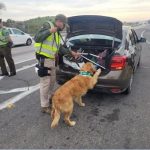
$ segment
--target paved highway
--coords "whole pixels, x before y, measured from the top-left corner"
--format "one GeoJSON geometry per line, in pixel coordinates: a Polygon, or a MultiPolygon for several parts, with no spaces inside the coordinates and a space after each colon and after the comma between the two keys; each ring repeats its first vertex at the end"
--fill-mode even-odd
{"type": "Polygon", "coordinates": [[[121,94],[117,95],[90,92],[83,98],[86,105],[86,107],[82,108],[77,105],[75,105],[72,117],[78,123],[73,127],[69,127],[65,125],[61,118],[58,128],[52,130],[50,127],[51,120],[49,115],[43,114],[40,111],[39,86],[39,79],[34,71],[35,59],[33,46],[23,46],[12,49],[13,56],[17,67],[17,75],[13,77],[0,78],[0,148],[44,148],[109,148],[113,149],[120,148],[150,148],[150,93],[150,44],[150,26],[142,26],[142,27],[137,28],[138,37],[143,36],[147,38],[147,43],[143,44],[142,58],[140,67],[135,74],[132,91],[130,95],[126,96],[121,94]]]}

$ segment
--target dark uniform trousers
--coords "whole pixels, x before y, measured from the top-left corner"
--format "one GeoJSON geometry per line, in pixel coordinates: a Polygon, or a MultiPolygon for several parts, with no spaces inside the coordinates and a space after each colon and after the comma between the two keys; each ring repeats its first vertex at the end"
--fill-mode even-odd
{"type": "Polygon", "coordinates": [[[11,52],[11,48],[9,47],[0,47],[0,65],[2,72],[2,74],[4,74],[8,73],[7,70],[4,58],[5,58],[8,64],[10,71],[10,73],[16,73],[16,71],[14,63],[11,52]]]}

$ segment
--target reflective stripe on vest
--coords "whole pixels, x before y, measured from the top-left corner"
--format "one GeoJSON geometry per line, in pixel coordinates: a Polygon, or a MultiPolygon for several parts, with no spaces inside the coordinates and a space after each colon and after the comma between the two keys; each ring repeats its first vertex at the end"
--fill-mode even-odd
{"type": "MultiPolygon", "coordinates": [[[[58,33],[56,32],[57,33],[53,33],[48,37],[47,38],[47,39],[42,42],[44,43],[35,43],[34,45],[36,52],[36,53],[46,56],[46,57],[54,59],[55,58],[55,54],[58,52],[60,45],[60,37],[58,33]]],[[[52,28],[53,27],[55,26],[53,24],[49,22],[52,28]]]]}
{"type": "Polygon", "coordinates": [[[3,36],[3,29],[0,29],[0,45],[2,46],[7,44],[8,42],[5,36],[3,36]]]}

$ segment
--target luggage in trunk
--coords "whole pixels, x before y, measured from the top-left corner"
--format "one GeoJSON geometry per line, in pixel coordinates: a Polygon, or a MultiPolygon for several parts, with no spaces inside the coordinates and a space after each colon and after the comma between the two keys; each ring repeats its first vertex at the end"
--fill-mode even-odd
{"type": "MultiPolygon", "coordinates": [[[[101,74],[105,74],[109,72],[109,68],[111,59],[115,51],[115,49],[118,49],[122,39],[122,23],[118,20],[114,18],[110,17],[100,16],[90,15],[86,15],[84,16],[79,16],[69,17],[68,19],[68,23],[70,27],[70,28],[67,35],[67,45],[70,49],[78,51],[84,53],[90,53],[95,55],[99,57],[97,58],[95,57],[90,55],[84,56],[91,60],[106,68],[105,70],[103,69],[101,74]]],[[[60,61],[60,68],[67,71],[67,70],[71,72],[78,72],[78,71],[83,64],[84,63],[88,61],[82,57],[76,60],[73,57],[69,56],[63,56],[60,61]]]]}

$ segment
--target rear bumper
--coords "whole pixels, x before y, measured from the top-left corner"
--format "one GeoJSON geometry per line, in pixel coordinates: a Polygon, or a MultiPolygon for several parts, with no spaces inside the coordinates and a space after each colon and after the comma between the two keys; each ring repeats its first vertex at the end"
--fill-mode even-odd
{"type": "MultiPolygon", "coordinates": [[[[96,85],[94,89],[94,90],[102,92],[105,92],[112,93],[112,90],[114,89],[121,89],[120,90],[120,92],[119,91],[119,90],[118,91],[119,94],[120,93],[123,91],[129,86],[130,76],[131,78],[132,69],[129,68],[131,67],[128,67],[123,70],[115,71],[111,71],[106,75],[100,76],[96,85]]],[[[62,84],[69,80],[76,75],[75,73],[58,69],[57,72],[57,80],[59,84],[62,84]]]]}

